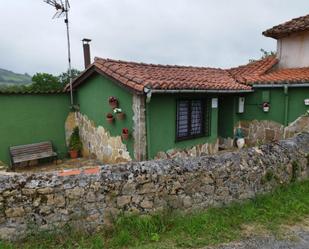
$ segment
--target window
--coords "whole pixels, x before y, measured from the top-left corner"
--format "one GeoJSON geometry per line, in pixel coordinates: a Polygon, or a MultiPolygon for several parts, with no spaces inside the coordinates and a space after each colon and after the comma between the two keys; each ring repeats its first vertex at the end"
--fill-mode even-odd
{"type": "Polygon", "coordinates": [[[202,100],[180,100],[177,104],[177,132],[176,136],[177,140],[187,139],[207,135],[209,135],[209,113],[207,108],[204,108],[205,102],[202,100]],[[207,110],[205,114],[205,109],[207,110]]]}

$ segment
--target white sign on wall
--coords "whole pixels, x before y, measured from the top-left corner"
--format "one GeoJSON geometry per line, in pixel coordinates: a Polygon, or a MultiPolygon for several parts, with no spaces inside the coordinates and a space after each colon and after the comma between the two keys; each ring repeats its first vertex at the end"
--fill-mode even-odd
{"type": "Polygon", "coordinates": [[[309,104],[309,99],[305,99],[304,102],[307,107],[309,104]]]}
{"type": "Polygon", "coordinates": [[[212,108],[218,108],[218,98],[212,98],[212,108]]]}
{"type": "Polygon", "coordinates": [[[245,98],[243,97],[239,97],[239,100],[238,113],[244,113],[245,98]]]}

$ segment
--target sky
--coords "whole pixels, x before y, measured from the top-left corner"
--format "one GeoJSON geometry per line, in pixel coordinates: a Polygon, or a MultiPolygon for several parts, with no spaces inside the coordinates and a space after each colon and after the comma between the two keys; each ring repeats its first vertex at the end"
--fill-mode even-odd
{"type": "MultiPolygon", "coordinates": [[[[262,31],[293,18],[308,14],[309,0],[85,0],[71,0],[70,18],[72,53],[72,63],[74,68],[83,70],[83,63],[82,38],[91,38],[91,52],[92,60],[95,56],[106,58],[160,64],[185,65],[227,68],[245,64],[251,59],[261,57],[261,47],[267,51],[276,50],[276,40],[262,36],[262,31]]],[[[67,70],[67,46],[64,19],[51,19],[56,11],[41,0],[0,0],[1,11],[0,20],[0,67],[20,73],[28,73],[32,75],[38,72],[44,72],[58,74],[67,70]]]]}

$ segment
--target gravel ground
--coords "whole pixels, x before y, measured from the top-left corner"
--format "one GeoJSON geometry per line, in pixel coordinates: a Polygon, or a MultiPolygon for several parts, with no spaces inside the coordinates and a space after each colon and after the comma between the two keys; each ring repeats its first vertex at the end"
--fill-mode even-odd
{"type": "Polygon", "coordinates": [[[204,249],[309,249],[309,224],[305,223],[307,224],[303,224],[296,226],[294,226],[288,229],[281,235],[279,239],[274,236],[254,236],[242,241],[219,246],[218,247],[206,248],[204,249]]]}

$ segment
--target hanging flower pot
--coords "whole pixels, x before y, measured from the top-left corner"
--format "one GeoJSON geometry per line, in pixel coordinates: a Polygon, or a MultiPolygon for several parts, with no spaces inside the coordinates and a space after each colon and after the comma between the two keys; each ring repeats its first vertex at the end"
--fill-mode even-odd
{"type": "Polygon", "coordinates": [[[129,132],[128,128],[123,128],[122,130],[122,134],[121,135],[123,140],[128,140],[129,138],[129,132]]]}
{"type": "Polygon", "coordinates": [[[118,108],[116,108],[115,107],[114,112],[116,115],[117,119],[122,120],[125,118],[125,113],[122,112],[122,109],[118,108]]]}
{"type": "Polygon", "coordinates": [[[112,124],[114,119],[113,115],[110,113],[109,112],[106,116],[106,121],[110,124],[112,124]]]}
{"type": "Polygon", "coordinates": [[[112,106],[110,107],[114,109],[118,107],[119,103],[116,97],[111,96],[110,98],[109,96],[109,105],[112,106]]]}
{"type": "Polygon", "coordinates": [[[262,106],[264,112],[269,112],[270,108],[270,104],[268,102],[264,102],[262,106]]]}

